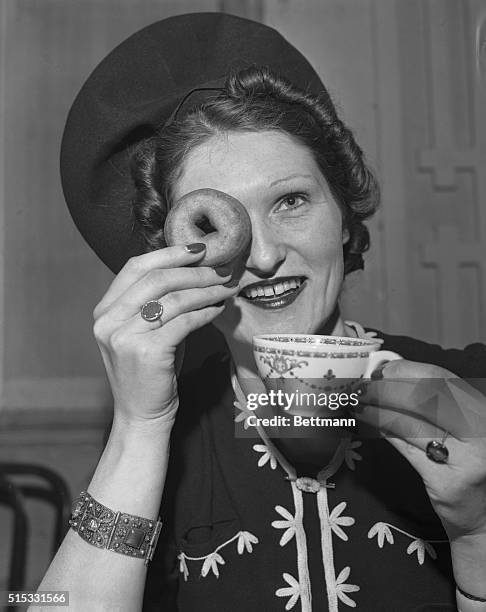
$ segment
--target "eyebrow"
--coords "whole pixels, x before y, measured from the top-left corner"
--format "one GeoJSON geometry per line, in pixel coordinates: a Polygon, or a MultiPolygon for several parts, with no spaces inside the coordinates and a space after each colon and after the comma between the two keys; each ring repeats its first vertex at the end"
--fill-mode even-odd
{"type": "Polygon", "coordinates": [[[296,178],[312,178],[314,177],[310,174],[305,174],[295,173],[297,174],[292,174],[284,178],[275,180],[269,184],[269,187],[272,187],[278,184],[289,181],[296,178]]]}

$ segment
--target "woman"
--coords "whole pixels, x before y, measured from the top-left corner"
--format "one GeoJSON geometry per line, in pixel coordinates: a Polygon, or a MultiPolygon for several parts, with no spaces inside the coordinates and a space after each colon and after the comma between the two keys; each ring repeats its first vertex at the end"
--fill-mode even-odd
{"type": "Polygon", "coordinates": [[[339,120],[325,88],[304,58],[275,32],[261,25],[224,15],[202,14],[172,18],[143,30],[116,49],[87,81],[71,112],[63,143],[63,182],[67,200],[80,230],[117,276],[95,310],[95,331],[115,399],[111,434],[87,492],[75,506],[70,529],[40,588],[69,590],[72,610],[138,610],[144,600],[146,610],[340,610],[355,606],[363,610],[447,610],[456,602],[461,611],[486,609],[486,462],[484,397],[459,377],[485,376],[486,348],[476,344],[463,351],[447,351],[421,342],[378,334],[385,346],[400,353],[405,359],[387,364],[373,378],[398,379],[396,385],[373,383],[357,416],[366,429],[379,432],[362,443],[339,431],[320,433],[310,440],[234,437],[233,404],[243,410],[249,381],[257,376],[250,343],[256,333],[288,332],[367,335],[360,325],[343,322],[337,305],[344,274],[360,267],[369,238],[363,222],[376,207],[377,188],[352,135],[339,120]],[[198,264],[206,253],[201,243],[163,248],[163,224],[168,207],[192,190],[210,187],[240,199],[252,221],[251,247],[228,268],[215,270],[198,264]],[[178,385],[176,366],[186,335],[211,321],[225,336],[230,359],[218,357],[178,385]],[[298,475],[319,481],[318,493],[306,493],[296,485],[298,475]],[[156,543],[160,501],[163,526],[147,579],[143,560],[150,558],[156,543]],[[164,307],[153,317],[145,317],[144,304],[156,300],[164,307]],[[445,384],[437,404],[437,379],[445,384]],[[138,234],[131,232],[131,205],[138,234]],[[401,415],[383,423],[380,415],[401,415]]]}

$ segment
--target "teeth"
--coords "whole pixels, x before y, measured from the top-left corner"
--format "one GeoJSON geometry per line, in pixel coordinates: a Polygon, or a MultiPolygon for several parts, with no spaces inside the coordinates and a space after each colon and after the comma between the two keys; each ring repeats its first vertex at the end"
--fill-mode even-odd
{"type": "Polygon", "coordinates": [[[277,282],[273,285],[269,285],[253,287],[244,290],[244,294],[247,298],[254,299],[258,297],[271,297],[282,294],[287,291],[298,288],[301,284],[301,278],[294,278],[281,282],[277,282]]]}

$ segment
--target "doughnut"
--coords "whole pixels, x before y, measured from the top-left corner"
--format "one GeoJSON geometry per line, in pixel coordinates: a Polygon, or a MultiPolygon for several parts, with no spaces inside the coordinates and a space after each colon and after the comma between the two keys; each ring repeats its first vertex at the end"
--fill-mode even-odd
{"type": "Polygon", "coordinates": [[[168,246],[201,242],[206,244],[206,254],[198,265],[219,266],[227,264],[244,251],[251,239],[251,224],[249,216],[245,208],[238,200],[223,192],[213,189],[205,188],[190,192],[178,200],[168,214],[165,222],[164,231],[165,240],[168,246]]]}

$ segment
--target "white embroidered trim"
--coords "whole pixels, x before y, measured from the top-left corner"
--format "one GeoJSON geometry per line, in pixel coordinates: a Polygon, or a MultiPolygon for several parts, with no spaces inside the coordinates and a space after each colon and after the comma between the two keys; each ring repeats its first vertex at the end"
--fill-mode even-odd
{"type": "Polygon", "coordinates": [[[271,526],[277,529],[286,529],[286,530],[281,537],[279,544],[283,547],[295,536],[296,530],[296,525],[295,518],[289,511],[282,507],[279,505],[274,508],[285,520],[272,521],[271,526]]]}
{"type": "Polygon", "coordinates": [[[437,559],[437,554],[431,543],[448,543],[448,540],[433,540],[427,541],[417,537],[391,524],[383,522],[376,522],[370,529],[368,533],[368,538],[371,539],[377,536],[378,547],[383,548],[385,540],[390,544],[395,544],[392,529],[406,536],[412,540],[406,551],[409,556],[416,551],[419,565],[423,565],[425,560],[425,553],[427,552],[433,560],[437,559]]]}
{"type": "Polygon", "coordinates": [[[354,450],[362,446],[362,442],[357,440],[352,441],[348,439],[344,452],[344,459],[346,464],[350,470],[355,471],[355,461],[361,461],[362,457],[359,453],[354,450]]]}
{"type": "Polygon", "coordinates": [[[332,534],[333,530],[342,539],[346,541],[348,538],[339,525],[349,526],[355,523],[354,517],[340,517],[341,512],[346,508],[346,502],[342,502],[337,505],[330,514],[329,511],[327,488],[321,488],[317,495],[318,510],[321,528],[321,550],[326,583],[329,612],[338,612],[338,599],[343,603],[351,607],[356,607],[356,603],[344,593],[351,592],[355,592],[360,590],[359,586],[345,583],[350,574],[350,569],[347,565],[336,578],[334,564],[332,534]]]}
{"type": "Polygon", "coordinates": [[[341,527],[344,526],[350,526],[354,524],[356,520],[352,517],[346,516],[341,516],[341,514],[346,507],[347,503],[343,501],[334,508],[329,516],[329,523],[333,532],[340,538],[344,541],[348,541],[348,537],[341,527]]]}
{"type": "Polygon", "coordinates": [[[355,592],[360,590],[359,586],[352,584],[346,584],[345,582],[348,578],[350,574],[350,567],[346,566],[339,574],[336,580],[336,590],[338,598],[344,603],[350,607],[356,607],[356,602],[344,593],[355,592]]]}
{"type": "Polygon", "coordinates": [[[243,426],[246,431],[250,426],[248,420],[247,420],[250,415],[253,414],[250,410],[243,406],[241,404],[238,400],[234,400],[234,407],[240,411],[234,418],[235,423],[243,422],[243,426]]]}
{"type": "Polygon", "coordinates": [[[283,587],[276,590],[276,595],[279,597],[290,597],[285,607],[285,610],[291,610],[295,605],[301,595],[300,586],[298,582],[294,577],[287,573],[283,573],[283,577],[289,586],[290,587],[283,587]]]}
{"type": "Polygon", "coordinates": [[[297,553],[298,581],[288,573],[283,573],[283,578],[291,586],[277,589],[275,593],[278,597],[291,596],[285,607],[286,611],[292,609],[299,598],[301,602],[301,608],[302,612],[312,612],[312,603],[310,578],[308,564],[308,558],[306,536],[303,524],[303,504],[302,491],[297,487],[296,483],[291,481],[295,510],[295,516],[279,505],[274,509],[287,520],[283,521],[275,521],[271,523],[274,528],[287,528],[280,540],[280,546],[284,546],[294,535],[296,540],[297,553]]]}
{"type": "Polygon", "coordinates": [[[189,571],[187,561],[199,561],[204,560],[200,573],[201,577],[206,577],[210,571],[219,579],[219,569],[218,565],[226,564],[223,558],[218,552],[233,541],[237,539],[237,552],[241,555],[245,551],[251,553],[253,550],[253,544],[258,544],[259,540],[256,536],[247,531],[240,531],[231,538],[217,547],[215,550],[207,555],[196,557],[189,556],[181,551],[177,558],[179,559],[179,570],[183,575],[186,582],[189,575],[189,571]]]}
{"type": "MultiPolygon", "coordinates": [[[[336,579],[334,566],[332,537],[333,533],[346,542],[349,538],[342,528],[353,525],[355,521],[354,517],[340,516],[346,507],[346,502],[339,503],[329,515],[326,481],[338,470],[344,461],[350,470],[354,470],[356,461],[363,459],[355,449],[363,445],[359,440],[343,439],[330,463],[318,473],[321,488],[317,493],[317,504],[321,527],[321,550],[326,583],[329,612],[338,612],[338,600],[350,607],[356,607],[356,602],[346,594],[359,591],[359,586],[346,583],[351,571],[349,566],[343,568],[336,579]]],[[[255,426],[263,443],[253,445],[253,450],[262,454],[258,461],[258,466],[262,467],[268,463],[273,470],[279,465],[287,473],[293,492],[295,511],[295,516],[281,506],[276,506],[275,510],[284,520],[272,521],[272,527],[285,530],[280,539],[280,546],[285,546],[294,536],[296,540],[298,575],[298,579],[288,573],[283,573],[283,579],[288,586],[278,588],[275,592],[277,597],[289,597],[284,610],[291,610],[300,598],[302,612],[312,612],[312,601],[306,537],[303,525],[303,503],[302,492],[297,485],[295,470],[277,450],[263,428],[255,426]]],[[[234,374],[233,387],[236,397],[234,405],[240,412],[235,418],[236,422],[244,421],[244,428],[249,427],[246,418],[251,413],[246,407],[243,401],[244,397],[234,374]]]]}
{"type": "Polygon", "coordinates": [[[273,471],[277,468],[277,459],[268,447],[264,444],[256,444],[252,447],[256,452],[263,453],[258,462],[258,467],[262,467],[270,461],[270,466],[273,471]]]}

